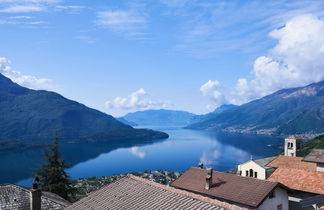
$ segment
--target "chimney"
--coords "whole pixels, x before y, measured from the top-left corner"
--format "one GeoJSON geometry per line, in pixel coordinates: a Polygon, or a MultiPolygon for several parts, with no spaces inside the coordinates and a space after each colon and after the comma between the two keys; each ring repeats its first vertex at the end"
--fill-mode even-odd
{"type": "Polygon", "coordinates": [[[32,184],[32,188],[30,192],[30,209],[33,210],[41,210],[41,198],[42,194],[41,190],[38,189],[38,185],[39,179],[37,176],[34,180],[34,183],[32,184]]]}
{"type": "Polygon", "coordinates": [[[211,188],[212,184],[212,178],[213,170],[212,168],[208,168],[207,171],[206,182],[205,189],[208,190],[211,188]]]}
{"type": "Polygon", "coordinates": [[[204,164],[201,162],[198,164],[198,168],[204,169],[203,168],[204,164]]]}

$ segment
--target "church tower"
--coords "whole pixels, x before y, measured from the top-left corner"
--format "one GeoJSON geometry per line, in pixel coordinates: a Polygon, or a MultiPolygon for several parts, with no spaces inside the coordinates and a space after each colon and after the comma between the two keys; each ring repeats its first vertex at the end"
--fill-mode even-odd
{"type": "Polygon", "coordinates": [[[285,156],[290,156],[294,157],[299,156],[299,154],[301,146],[301,139],[299,139],[294,136],[289,136],[289,137],[285,139],[285,146],[284,148],[285,156]]]}

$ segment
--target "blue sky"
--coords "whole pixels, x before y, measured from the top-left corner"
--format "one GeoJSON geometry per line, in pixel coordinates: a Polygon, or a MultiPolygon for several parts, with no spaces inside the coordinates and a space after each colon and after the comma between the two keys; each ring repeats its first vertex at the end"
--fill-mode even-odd
{"type": "Polygon", "coordinates": [[[307,0],[295,1],[279,1],[243,0],[239,1],[169,0],[137,0],[131,1],[115,0],[0,0],[0,72],[22,85],[32,88],[54,90],[67,97],[115,116],[138,110],[165,108],[190,111],[196,113],[206,113],[225,103],[241,104],[283,88],[294,87],[324,80],[324,2],[307,0]]]}

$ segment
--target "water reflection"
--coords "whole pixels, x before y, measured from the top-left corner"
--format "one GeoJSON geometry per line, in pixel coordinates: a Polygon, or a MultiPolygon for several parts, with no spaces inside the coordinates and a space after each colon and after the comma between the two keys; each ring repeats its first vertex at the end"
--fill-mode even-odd
{"type": "Polygon", "coordinates": [[[134,155],[142,159],[145,157],[145,151],[140,150],[139,147],[136,146],[129,149],[129,151],[134,155]]]}
{"type": "MultiPolygon", "coordinates": [[[[275,154],[281,149],[266,146],[270,144],[276,144],[282,140],[276,138],[259,136],[221,133],[206,131],[187,130],[178,128],[164,128],[159,129],[166,132],[170,135],[169,139],[157,141],[135,142],[111,142],[108,144],[61,144],[62,154],[66,161],[72,166],[68,171],[72,178],[88,177],[93,176],[105,176],[115,174],[149,170],[161,170],[183,171],[202,162],[206,165],[214,168],[215,170],[224,171],[232,169],[240,163],[250,159],[252,154],[254,158],[267,157],[275,154]]],[[[29,185],[33,169],[37,167],[41,162],[42,150],[37,149],[17,153],[2,155],[0,161],[1,166],[0,173],[0,182],[18,183],[24,185],[29,185]]]]}

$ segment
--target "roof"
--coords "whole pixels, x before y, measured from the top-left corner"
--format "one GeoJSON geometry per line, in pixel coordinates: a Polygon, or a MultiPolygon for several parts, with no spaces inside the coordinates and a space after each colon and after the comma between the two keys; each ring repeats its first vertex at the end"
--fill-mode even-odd
{"type": "MultiPolygon", "coordinates": [[[[19,186],[12,184],[3,184],[1,185],[0,186],[0,209],[4,208],[13,209],[30,209],[30,194],[31,190],[27,188],[19,186]]],[[[52,193],[46,192],[42,192],[42,198],[41,205],[42,209],[58,209],[56,210],[62,209],[67,206],[71,204],[69,202],[57,195],[52,193]]]]}
{"type": "Polygon", "coordinates": [[[279,182],[288,187],[291,189],[301,191],[313,193],[318,194],[324,194],[324,173],[322,172],[312,171],[290,168],[279,167],[267,180],[279,182]]]}
{"type": "Polygon", "coordinates": [[[321,206],[323,205],[324,208],[324,194],[322,195],[318,195],[304,199],[300,201],[301,207],[304,208],[310,207],[315,204],[319,206],[321,206]]]}
{"type": "MultiPolygon", "coordinates": [[[[226,205],[226,203],[177,189],[154,182],[132,175],[128,175],[91,193],[86,197],[74,203],[65,209],[70,210],[97,209],[153,209],[162,209],[160,210],[175,209],[189,210],[200,209],[208,209],[212,210],[227,209],[218,205],[216,205],[221,203],[226,205]]],[[[229,208],[232,205],[227,204],[229,208]]]]}
{"type": "Polygon", "coordinates": [[[258,159],[253,160],[253,161],[262,167],[266,169],[270,168],[269,167],[269,166],[266,165],[268,164],[273,161],[273,160],[277,158],[277,156],[273,156],[275,157],[270,157],[258,159]]]}
{"type": "Polygon", "coordinates": [[[324,163],[324,149],[313,149],[303,160],[308,162],[323,163],[324,163]]]}
{"type": "Polygon", "coordinates": [[[195,168],[191,168],[184,173],[170,185],[178,188],[205,195],[218,199],[246,206],[254,207],[258,207],[277,186],[279,186],[280,183],[263,180],[256,179],[254,178],[244,177],[226,173],[214,171],[212,177],[212,187],[208,190],[205,189],[205,183],[207,172],[205,169],[195,168]]]}
{"type": "Polygon", "coordinates": [[[281,155],[268,164],[267,165],[267,166],[277,168],[282,167],[300,169],[310,171],[316,171],[316,165],[315,163],[305,162],[301,161],[304,159],[301,157],[297,157],[285,156],[281,155]]]}

